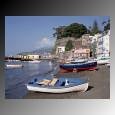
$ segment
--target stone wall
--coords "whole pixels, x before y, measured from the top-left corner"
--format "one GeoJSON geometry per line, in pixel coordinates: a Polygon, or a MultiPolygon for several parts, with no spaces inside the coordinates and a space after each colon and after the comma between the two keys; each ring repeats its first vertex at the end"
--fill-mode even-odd
{"type": "Polygon", "coordinates": [[[68,40],[76,41],[75,40],[75,38],[71,37],[65,37],[67,38],[57,39],[55,45],[58,46],[65,46],[68,40]]]}

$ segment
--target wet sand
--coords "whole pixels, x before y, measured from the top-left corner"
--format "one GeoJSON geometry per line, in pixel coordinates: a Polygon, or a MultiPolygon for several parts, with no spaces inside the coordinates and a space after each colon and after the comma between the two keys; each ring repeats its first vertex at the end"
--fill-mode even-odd
{"type": "Polygon", "coordinates": [[[74,92],[59,94],[44,93],[36,92],[29,91],[25,97],[23,98],[26,99],[109,99],[110,97],[110,68],[105,65],[101,65],[103,66],[99,66],[97,71],[84,71],[76,73],[59,73],[58,72],[57,77],[80,77],[87,76],[89,80],[89,87],[87,91],[85,92],[74,92]]]}

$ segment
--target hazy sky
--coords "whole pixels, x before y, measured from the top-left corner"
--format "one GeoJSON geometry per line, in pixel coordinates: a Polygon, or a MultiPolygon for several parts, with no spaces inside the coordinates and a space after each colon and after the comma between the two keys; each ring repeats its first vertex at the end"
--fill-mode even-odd
{"type": "Polygon", "coordinates": [[[41,48],[41,47],[48,46],[53,46],[55,41],[55,38],[53,38],[53,33],[56,32],[52,29],[55,27],[66,25],[68,25],[72,23],[79,23],[83,24],[88,27],[92,25],[95,19],[98,23],[100,28],[102,29],[102,22],[104,21],[106,21],[110,18],[107,16],[6,16],[5,19],[5,55],[14,55],[21,52],[26,51],[30,51],[41,48]]]}

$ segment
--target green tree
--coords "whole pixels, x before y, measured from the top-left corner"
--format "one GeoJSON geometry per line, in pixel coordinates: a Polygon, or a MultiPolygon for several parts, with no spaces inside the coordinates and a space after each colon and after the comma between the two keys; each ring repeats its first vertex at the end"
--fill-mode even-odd
{"type": "Polygon", "coordinates": [[[77,23],[73,23],[68,26],[59,26],[58,28],[54,28],[55,32],[56,31],[53,35],[55,35],[53,36],[58,38],[56,39],[61,39],[63,37],[73,37],[78,38],[82,36],[82,35],[87,33],[88,31],[88,29],[82,24],[77,23]]]}
{"type": "Polygon", "coordinates": [[[68,40],[68,42],[66,44],[65,49],[66,51],[70,51],[73,47],[72,40],[68,40]]]}
{"type": "Polygon", "coordinates": [[[73,37],[78,38],[82,36],[82,35],[87,33],[87,28],[82,24],[77,23],[73,23],[71,24],[65,28],[65,29],[64,33],[65,37],[73,37]]]}
{"type": "Polygon", "coordinates": [[[102,24],[103,28],[104,26],[104,30],[103,31],[107,32],[107,30],[110,30],[110,19],[107,20],[109,21],[103,21],[102,24]]]}
{"type": "Polygon", "coordinates": [[[63,36],[64,30],[66,26],[60,26],[56,28],[53,28],[54,31],[55,29],[55,33],[52,35],[58,39],[61,39],[63,36]]]}
{"type": "Polygon", "coordinates": [[[97,21],[95,20],[92,27],[91,34],[94,35],[98,33],[100,33],[100,32],[97,21]]]}
{"type": "Polygon", "coordinates": [[[104,31],[107,32],[105,31],[110,30],[110,21],[109,19],[106,23],[106,25],[104,27],[104,31]]]}

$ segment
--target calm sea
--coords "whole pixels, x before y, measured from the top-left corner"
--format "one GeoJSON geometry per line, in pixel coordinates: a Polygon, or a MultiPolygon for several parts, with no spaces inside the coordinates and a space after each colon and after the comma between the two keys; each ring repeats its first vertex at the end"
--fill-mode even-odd
{"type": "Polygon", "coordinates": [[[57,70],[55,64],[50,61],[42,61],[39,63],[22,62],[18,61],[20,62],[7,62],[4,64],[20,64],[20,63],[24,65],[24,67],[22,68],[9,69],[5,69],[5,98],[8,99],[20,99],[24,97],[22,96],[25,96],[27,92],[28,92],[25,84],[29,82],[32,78],[37,77],[43,77],[48,78],[46,77],[51,77],[52,72],[54,75],[57,70]]]}

